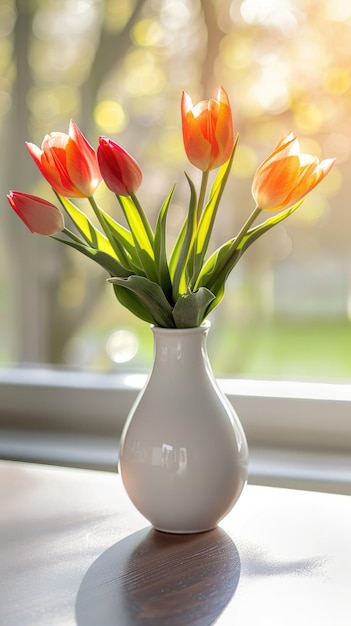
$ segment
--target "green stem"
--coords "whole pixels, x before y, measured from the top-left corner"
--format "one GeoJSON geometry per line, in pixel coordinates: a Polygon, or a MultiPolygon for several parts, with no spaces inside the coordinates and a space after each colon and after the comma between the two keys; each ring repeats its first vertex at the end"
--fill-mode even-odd
{"type": "Polygon", "coordinates": [[[232,250],[233,250],[237,249],[239,245],[249,229],[260,213],[263,210],[256,206],[256,207],[242,227],[239,232],[235,238],[235,239],[232,250]]]}
{"type": "Polygon", "coordinates": [[[92,207],[97,218],[106,235],[108,236],[108,234],[106,231],[105,224],[99,208],[93,196],[89,196],[91,197],[88,197],[89,202],[92,207]]]}
{"type": "Polygon", "coordinates": [[[114,251],[116,255],[117,259],[122,265],[128,269],[132,269],[131,268],[129,261],[122,244],[120,244],[112,234],[106,223],[102,214],[93,196],[89,196],[88,199],[100,224],[114,251]]]}
{"type": "Polygon", "coordinates": [[[73,233],[71,230],[66,227],[61,231],[61,232],[74,241],[83,245],[86,245],[86,242],[73,233]]]}
{"type": "Polygon", "coordinates": [[[209,171],[205,171],[202,173],[202,177],[200,190],[197,208],[197,223],[199,223],[205,200],[206,191],[209,175],[209,171]]]}

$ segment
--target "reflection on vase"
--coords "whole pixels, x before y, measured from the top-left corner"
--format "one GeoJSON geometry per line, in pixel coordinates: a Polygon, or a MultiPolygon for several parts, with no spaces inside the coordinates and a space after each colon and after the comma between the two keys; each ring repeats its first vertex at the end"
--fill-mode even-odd
{"type": "Polygon", "coordinates": [[[150,447],[144,443],[139,441],[135,443],[134,449],[133,462],[141,464],[150,464],[178,474],[182,474],[186,471],[187,463],[187,451],[185,447],[177,448],[166,443],[159,446],[150,447]]]}

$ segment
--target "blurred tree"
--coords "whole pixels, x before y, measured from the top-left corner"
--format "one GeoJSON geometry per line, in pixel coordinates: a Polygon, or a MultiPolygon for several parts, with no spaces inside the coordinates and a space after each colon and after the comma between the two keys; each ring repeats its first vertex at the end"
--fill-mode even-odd
{"type": "MultiPolygon", "coordinates": [[[[76,270],[71,252],[42,238],[40,242],[18,223],[13,214],[4,211],[4,220],[7,233],[7,244],[11,258],[11,280],[17,291],[13,295],[17,334],[17,348],[16,361],[26,362],[60,363],[62,359],[62,348],[88,315],[100,296],[105,284],[100,273],[90,267],[89,278],[80,275],[78,280],[74,280],[76,270]],[[78,306],[66,306],[63,298],[59,299],[58,294],[66,293],[66,302],[73,296],[70,284],[83,295],[78,306]],[[88,284],[79,290],[79,279],[88,284]],[[14,244],[18,250],[17,254],[10,253],[14,244]]],[[[33,35],[33,24],[41,5],[39,1],[15,0],[14,7],[16,18],[13,34],[13,64],[12,104],[3,133],[4,176],[2,180],[10,184],[12,188],[33,191],[33,179],[38,178],[36,168],[24,148],[24,144],[31,136],[31,118],[33,114],[28,107],[29,95],[37,86],[30,60],[33,35]]],[[[100,33],[90,69],[80,87],[81,113],[79,123],[84,132],[91,133],[94,109],[99,89],[114,66],[123,56],[130,45],[129,33],[145,1],[137,0],[122,30],[118,32],[108,32],[103,19],[100,33]]],[[[7,190],[2,188],[3,197],[7,190]]]]}

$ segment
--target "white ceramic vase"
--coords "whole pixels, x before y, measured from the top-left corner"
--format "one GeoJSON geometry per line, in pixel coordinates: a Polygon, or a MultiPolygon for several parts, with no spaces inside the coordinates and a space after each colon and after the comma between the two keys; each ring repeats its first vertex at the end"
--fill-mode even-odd
{"type": "Polygon", "coordinates": [[[133,504],[157,530],[174,533],[192,533],[205,531],[214,528],[231,509],[239,497],[247,479],[248,451],[245,435],[239,420],[231,405],[218,386],[209,363],[206,346],[208,330],[211,324],[207,322],[200,327],[185,329],[152,328],[155,343],[153,367],[146,383],[130,413],[121,438],[119,468],[125,488],[133,504]]]}

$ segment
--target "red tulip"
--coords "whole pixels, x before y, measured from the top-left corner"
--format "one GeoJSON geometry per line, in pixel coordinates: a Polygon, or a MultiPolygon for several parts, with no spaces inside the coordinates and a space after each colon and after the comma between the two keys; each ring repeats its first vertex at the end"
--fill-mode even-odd
{"type": "Polygon", "coordinates": [[[32,233],[38,233],[44,235],[52,235],[63,230],[65,226],[63,216],[59,209],[51,203],[39,197],[16,191],[11,191],[7,194],[7,198],[11,206],[19,216],[32,233]]]}
{"type": "Polygon", "coordinates": [[[91,197],[102,180],[98,165],[96,153],[72,119],[69,126],[69,134],[58,132],[53,132],[45,136],[40,148],[31,143],[25,143],[30,153],[43,175],[56,192],[66,197],[91,197]]]}
{"type": "Polygon", "coordinates": [[[190,96],[183,91],[181,103],[182,128],[185,151],[190,162],[204,172],[219,167],[228,160],[232,152],[234,144],[234,133],[231,109],[228,97],[224,89],[220,88],[217,94],[217,98],[203,101],[193,106],[190,96]]]}
{"type": "Polygon", "coordinates": [[[259,209],[279,210],[293,206],[315,187],[326,175],[334,164],[335,159],[327,159],[320,162],[317,157],[307,154],[300,153],[299,141],[291,132],[280,141],[270,156],[260,165],[255,174],[252,186],[252,194],[259,209]]]}
{"type": "Polygon", "coordinates": [[[103,178],[108,188],[117,195],[128,196],[134,194],[139,187],[142,181],[142,173],[138,164],[132,156],[119,145],[107,137],[103,136],[99,138],[99,144],[97,152],[99,166],[103,178]]]}

